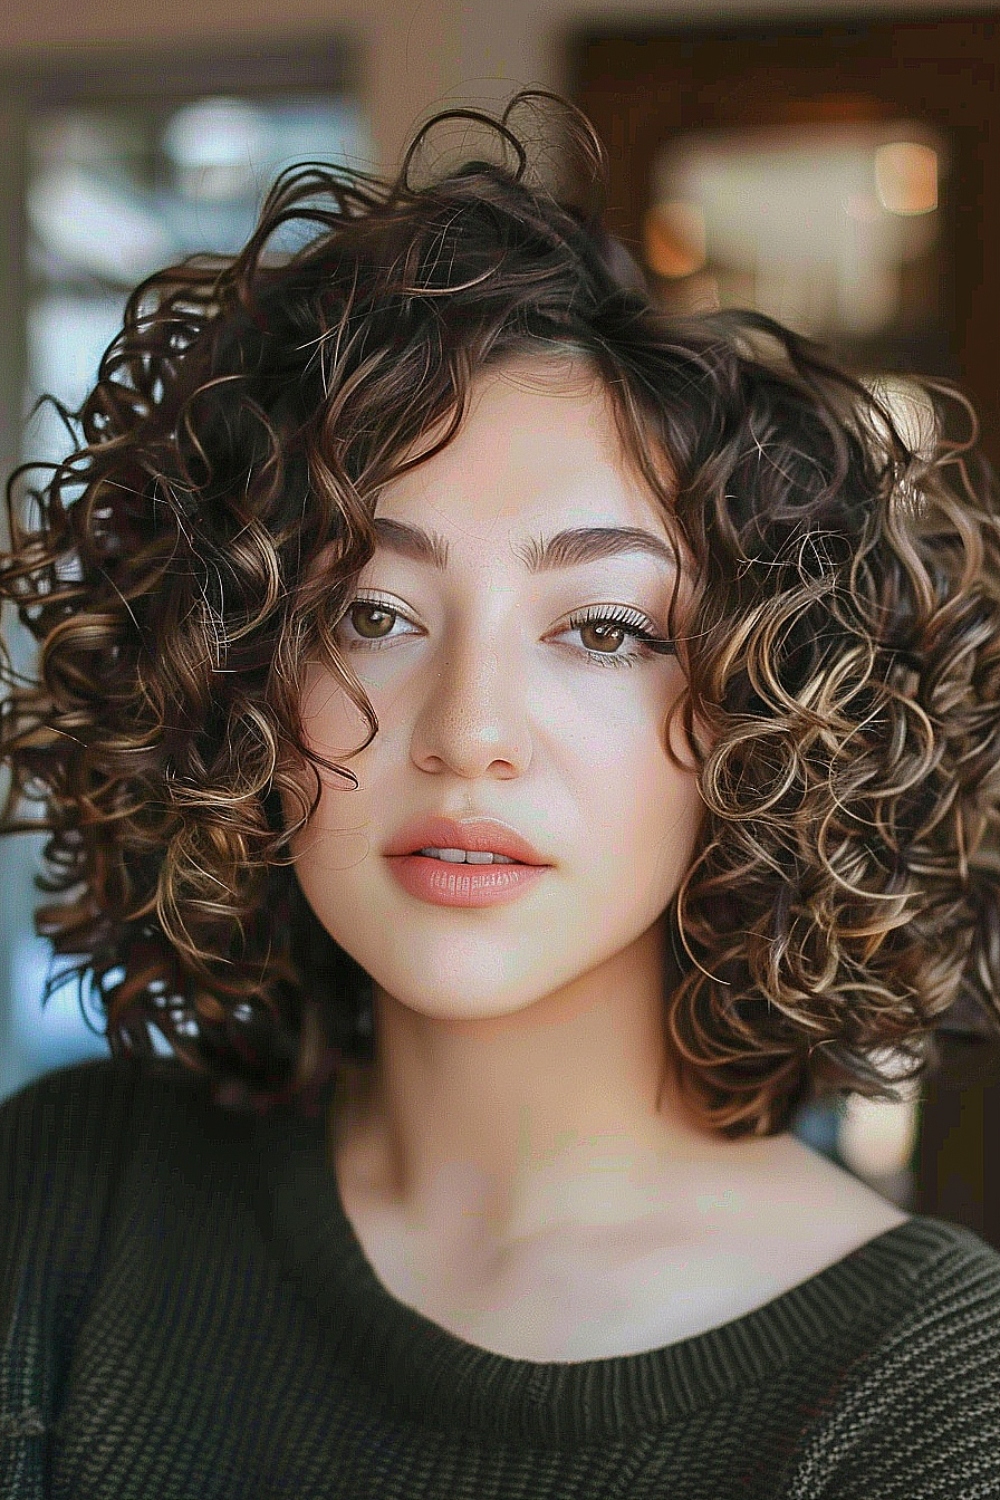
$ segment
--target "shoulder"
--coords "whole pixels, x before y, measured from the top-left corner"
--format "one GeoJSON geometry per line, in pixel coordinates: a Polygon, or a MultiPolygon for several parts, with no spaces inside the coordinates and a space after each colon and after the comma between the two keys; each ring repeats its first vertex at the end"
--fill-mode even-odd
{"type": "Polygon", "coordinates": [[[56,1181],[103,1172],[113,1165],[133,1140],[136,1117],[181,1115],[205,1094],[204,1084],[179,1064],[169,1059],[107,1059],[83,1063],[42,1076],[0,1104],[0,1175],[5,1184],[25,1190],[33,1188],[50,1195],[56,1181]]]}
{"type": "Polygon", "coordinates": [[[181,1167],[194,1177],[202,1166],[207,1172],[216,1154],[246,1136],[250,1117],[213,1103],[208,1079],[170,1057],[107,1058],[46,1074],[0,1104],[0,1201],[14,1206],[13,1220],[0,1221],[0,1259],[9,1248],[12,1232],[24,1236],[41,1214],[51,1221],[53,1210],[76,1211],[90,1221],[99,1215],[124,1177],[181,1167]]]}
{"type": "Polygon", "coordinates": [[[0,1271],[0,1285],[14,1286],[21,1295],[26,1282],[46,1281],[50,1288],[64,1265],[67,1285],[80,1281],[82,1265],[93,1262],[104,1225],[124,1172],[156,1142],[156,1150],[170,1155],[170,1141],[184,1133],[201,1103],[210,1110],[202,1081],[171,1059],[107,1059],[48,1073],[0,1104],[0,1271]]]}
{"type": "Polygon", "coordinates": [[[108,1059],[48,1073],[3,1102],[0,1112],[0,1320],[21,1314],[32,1299],[53,1309],[57,1303],[65,1319],[85,1295],[120,1196],[158,1171],[168,1173],[177,1162],[189,1163],[192,1174],[208,1159],[211,1136],[227,1128],[211,1122],[226,1113],[211,1104],[205,1082],[173,1059],[108,1059]]]}
{"type": "Polygon", "coordinates": [[[185,1092],[178,1070],[110,1058],[46,1074],[0,1104],[0,1475],[16,1475],[17,1487],[0,1493],[34,1493],[35,1445],[47,1428],[65,1378],[65,1366],[79,1317],[94,1287],[120,1173],[133,1150],[140,1097],[160,1113],[185,1092]]]}
{"type": "Polygon", "coordinates": [[[91,1359],[90,1372],[105,1370],[110,1348],[120,1363],[142,1347],[163,1309],[180,1307],[189,1289],[189,1263],[214,1267],[213,1250],[235,1213],[242,1181],[233,1166],[246,1160],[252,1119],[215,1106],[206,1080],[171,1058],[106,1059],[47,1074],[0,1104],[0,1497],[41,1493],[45,1446],[59,1421],[81,1359],[91,1359]],[[232,1176],[228,1199],[216,1203],[213,1193],[232,1176]],[[80,1353],[88,1336],[92,1339],[88,1357],[80,1353]]]}
{"type": "Polygon", "coordinates": [[[783,1500],[952,1500],[1000,1495],[1000,1254],[968,1229],[930,1217],[914,1216],[902,1232],[912,1252],[891,1293],[892,1315],[869,1348],[842,1373],[819,1418],[803,1438],[788,1485],[780,1491],[783,1500]]]}

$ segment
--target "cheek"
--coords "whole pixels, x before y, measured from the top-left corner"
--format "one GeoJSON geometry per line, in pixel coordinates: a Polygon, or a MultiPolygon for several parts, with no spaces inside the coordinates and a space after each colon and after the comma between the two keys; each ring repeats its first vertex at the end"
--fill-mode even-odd
{"type": "Polygon", "coordinates": [[[671,899],[694,857],[704,820],[705,806],[699,788],[700,777],[697,759],[683,732],[681,710],[684,684],[678,668],[667,711],[657,717],[658,729],[643,740],[646,750],[635,765],[633,806],[644,811],[639,821],[636,834],[650,878],[662,896],[664,905],[671,899]]]}
{"type": "MultiPolygon", "coordinates": [[[[321,798],[307,826],[293,837],[289,848],[297,864],[310,868],[347,869],[367,854],[370,843],[365,827],[370,809],[359,757],[355,753],[368,736],[368,724],[339,683],[320,667],[314,665],[307,668],[301,702],[302,727],[306,746],[325,758],[354,771],[360,782],[356,791],[349,780],[319,766],[321,798]]],[[[281,801],[286,825],[299,819],[302,810],[290,792],[282,790],[281,801]]],[[[306,770],[299,779],[307,807],[315,794],[315,778],[306,770]]]]}
{"type": "Polygon", "coordinates": [[[627,721],[624,716],[602,721],[596,716],[578,722],[576,737],[576,798],[584,813],[583,824],[593,852],[584,877],[596,902],[605,901],[608,911],[632,912],[630,920],[641,926],[656,919],[670,903],[697,850],[705,809],[698,785],[699,775],[680,744],[675,745],[682,762],[678,765],[667,751],[660,715],[639,713],[627,721]]]}
{"type": "Polygon", "coordinates": [[[633,784],[636,794],[633,802],[632,845],[637,875],[637,900],[660,911],[669,903],[692,862],[698,842],[705,809],[698,787],[697,774],[662,761],[637,768],[633,784]]]}
{"type": "Polygon", "coordinates": [[[303,683],[300,709],[305,740],[310,747],[329,759],[336,760],[357,750],[368,736],[369,728],[367,721],[338,680],[324,666],[313,663],[307,669],[303,683]]]}

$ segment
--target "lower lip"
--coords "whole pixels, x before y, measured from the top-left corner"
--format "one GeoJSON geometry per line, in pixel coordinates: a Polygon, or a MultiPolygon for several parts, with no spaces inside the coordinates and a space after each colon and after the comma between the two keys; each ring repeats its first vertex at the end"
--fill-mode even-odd
{"type": "Polygon", "coordinates": [[[548,867],[518,864],[480,865],[447,862],[418,854],[388,857],[390,870],[401,886],[410,894],[421,900],[445,906],[476,908],[514,901],[532,887],[548,867]]]}

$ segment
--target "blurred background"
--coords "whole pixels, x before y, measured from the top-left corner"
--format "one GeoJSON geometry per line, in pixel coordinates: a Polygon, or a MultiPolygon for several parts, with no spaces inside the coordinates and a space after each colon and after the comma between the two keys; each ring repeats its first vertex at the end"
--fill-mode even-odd
{"type": "MultiPolygon", "coordinates": [[[[494,107],[523,84],[555,88],[583,105],[610,152],[612,224],[644,263],[665,306],[686,312],[732,305],[755,307],[830,345],[864,377],[877,380],[917,437],[923,410],[906,377],[918,374],[956,379],[977,406],[986,453],[1000,461],[1000,421],[995,374],[1000,316],[1000,3],[977,10],[939,4],[822,5],[815,0],[670,4],[636,0],[508,0],[500,17],[492,0],[290,0],[270,9],[248,0],[167,0],[143,9],[125,0],[6,0],[0,52],[0,468],[64,455],[67,437],[51,409],[32,410],[43,391],[77,404],[117,326],[128,290],[152,269],[197,250],[234,251],[248,235],[265,188],[282,166],[307,158],[391,171],[414,128],[434,110],[460,104],[494,107]]],[[[938,1036],[940,1067],[895,1105],[851,1098],[801,1110],[795,1133],[906,1208],[963,1223],[1000,1249],[1000,1045],[971,1016],[955,1014],[938,1036]]],[[[52,960],[31,926],[40,841],[26,836],[0,843],[0,1098],[47,1070],[108,1051],[95,1016],[70,985],[40,1004],[52,960]]],[[[8,625],[18,662],[31,665],[26,638],[8,625]]]]}

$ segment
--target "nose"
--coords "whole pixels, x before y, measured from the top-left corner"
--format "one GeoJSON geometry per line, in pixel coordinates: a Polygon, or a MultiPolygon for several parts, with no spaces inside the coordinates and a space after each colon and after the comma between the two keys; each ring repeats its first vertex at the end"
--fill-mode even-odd
{"type": "Polygon", "coordinates": [[[430,668],[430,681],[414,727],[411,755],[418,768],[438,774],[445,769],[470,781],[490,774],[508,780],[526,772],[531,758],[531,740],[525,709],[525,672],[512,655],[497,647],[495,634],[490,640],[468,632],[463,638],[447,645],[430,668]]]}

